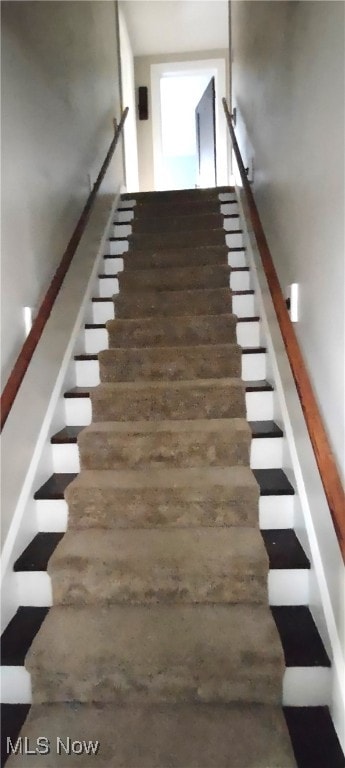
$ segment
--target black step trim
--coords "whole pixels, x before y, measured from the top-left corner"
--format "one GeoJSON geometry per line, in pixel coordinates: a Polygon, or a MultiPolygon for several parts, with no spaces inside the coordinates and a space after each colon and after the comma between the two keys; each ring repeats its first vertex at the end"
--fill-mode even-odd
{"type": "MultiPolygon", "coordinates": [[[[90,361],[94,360],[94,361],[98,360],[98,353],[84,353],[73,356],[75,361],[90,361]]],[[[257,354],[266,353],[266,347],[261,346],[259,347],[250,347],[242,348],[242,354],[257,354]]]]}
{"type": "MultiPolygon", "coordinates": [[[[260,479],[256,478],[260,487],[260,495],[291,495],[295,493],[284,472],[280,469],[270,469],[268,470],[252,470],[255,476],[260,472],[260,479]]],[[[64,491],[77,475],[77,473],[54,473],[36,492],[34,496],[34,500],[59,500],[64,499],[64,491]]]]}
{"type": "Polygon", "coordinates": [[[250,421],[248,422],[252,432],[252,438],[274,438],[283,437],[283,432],[279,426],[272,420],[265,420],[261,421],[250,421]]]}
{"type": "Polygon", "coordinates": [[[61,430],[53,435],[50,440],[50,444],[76,444],[78,435],[85,428],[82,426],[66,426],[61,430]]]}
{"type": "Polygon", "coordinates": [[[281,640],[283,648],[286,666],[289,667],[330,667],[331,663],[320,636],[308,606],[271,606],[271,611],[277,627],[281,640]]]}
{"type": "Polygon", "coordinates": [[[324,706],[317,706],[313,707],[282,707],[286,721],[298,768],[345,768],[345,759],[330,714],[329,708],[324,706]]]}
{"type": "Polygon", "coordinates": [[[253,469],[252,471],[260,487],[260,494],[264,496],[275,495],[294,495],[295,491],[288,479],[285,473],[282,469],[253,469]]]}
{"type": "MultiPolygon", "coordinates": [[[[64,393],[64,398],[68,399],[75,398],[86,398],[90,397],[90,392],[97,388],[95,386],[85,387],[77,386],[69,390],[64,393]]],[[[252,381],[244,382],[246,392],[273,391],[274,387],[270,383],[265,380],[260,380],[256,381],[252,381]]],[[[148,385],[153,382],[148,381],[147,383],[148,385]]],[[[125,381],[120,383],[126,383],[125,381]]],[[[172,383],[171,381],[166,383],[172,383]]]]}
{"type": "Polygon", "coordinates": [[[30,709],[30,704],[7,704],[1,703],[1,766],[4,766],[6,761],[9,757],[9,753],[7,749],[7,738],[10,738],[13,744],[16,742],[20,731],[25,721],[30,709]]]}
{"type": "Polygon", "coordinates": [[[74,480],[78,473],[53,473],[48,479],[34,494],[34,500],[64,500],[64,492],[68,485],[74,480]]]}
{"type": "Polygon", "coordinates": [[[2,653],[1,662],[2,666],[23,666],[25,658],[35,636],[39,630],[42,623],[49,610],[47,607],[19,607],[19,608],[2,635],[1,642],[2,653]]]}
{"type": "Polygon", "coordinates": [[[310,569],[310,562],[305,553],[293,529],[271,529],[269,530],[261,530],[261,534],[269,557],[269,567],[273,570],[288,569],[301,570],[310,569]]]}
{"type": "Polygon", "coordinates": [[[14,572],[38,572],[47,570],[48,562],[53,553],[65,533],[58,532],[42,532],[37,534],[14,564],[14,572]]]}

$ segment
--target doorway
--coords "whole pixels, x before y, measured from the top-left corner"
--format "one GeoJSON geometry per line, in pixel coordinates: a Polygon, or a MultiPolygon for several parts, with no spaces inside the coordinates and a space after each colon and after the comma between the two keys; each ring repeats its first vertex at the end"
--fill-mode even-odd
{"type": "Polygon", "coordinates": [[[154,185],[156,190],[190,188],[201,185],[198,172],[198,161],[197,138],[195,120],[195,110],[209,81],[214,77],[215,91],[215,131],[217,151],[216,162],[217,183],[226,185],[228,181],[228,152],[226,126],[220,99],[226,94],[226,76],[225,59],[211,59],[185,62],[166,63],[151,65],[152,123],[154,167],[154,185]]]}

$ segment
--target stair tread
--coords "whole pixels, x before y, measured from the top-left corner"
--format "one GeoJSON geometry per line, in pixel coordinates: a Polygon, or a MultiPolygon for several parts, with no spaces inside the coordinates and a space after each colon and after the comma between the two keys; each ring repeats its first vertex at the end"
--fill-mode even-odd
{"type": "Polygon", "coordinates": [[[44,533],[40,531],[32,540],[14,564],[13,568],[14,572],[33,572],[46,571],[48,562],[60,541],[65,533],[48,532],[44,533]]]}
{"type": "Polygon", "coordinates": [[[324,646],[308,606],[270,606],[280,636],[284,652],[286,667],[313,667],[317,666],[326,667],[330,667],[331,663],[324,646]]]}
{"type": "Polygon", "coordinates": [[[100,387],[109,387],[125,389],[127,387],[132,390],[149,388],[162,389],[169,387],[189,387],[194,383],[203,386],[209,386],[211,381],[214,382],[215,387],[229,385],[243,387],[247,392],[262,391],[273,391],[273,386],[265,380],[249,381],[243,382],[241,379],[229,378],[223,379],[211,379],[160,381],[124,381],[108,383],[104,383],[100,385],[87,387],[76,386],[64,393],[64,398],[89,397],[91,393],[100,387]]]}
{"type": "Polygon", "coordinates": [[[344,754],[341,748],[328,707],[324,706],[298,707],[288,706],[283,709],[298,768],[345,768],[345,761],[344,754]]]}
{"type": "Polygon", "coordinates": [[[281,696],[281,677],[283,670],[283,653],[274,621],[268,606],[252,603],[221,605],[199,604],[183,606],[176,604],[130,605],[54,606],[50,609],[43,626],[34,640],[26,659],[26,667],[35,679],[35,702],[72,700],[123,701],[124,692],[127,701],[210,701],[225,702],[239,700],[279,704],[281,696]],[[78,654],[66,653],[66,649],[78,648],[78,654]]]}
{"type": "MultiPolygon", "coordinates": [[[[79,361],[95,361],[99,359],[99,353],[82,353],[74,356],[74,360],[79,361]]],[[[267,349],[263,346],[259,346],[255,347],[241,347],[241,354],[255,354],[266,353],[267,349]]],[[[229,345],[221,344],[217,345],[213,343],[212,348],[226,349],[240,345],[234,344],[227,344],[229,345]]],[[[205,346],[205,350],[209,348],[208,344],[203,346],[205,346]]],[[[137,349],[132,347],[130,348],[133,352],[137,349]]],[[[117,349],[111,346],[110,350],[115,350],[117,349]]],[[[189,350],[192,348],[190,346],[185,348],[189,350]]],[[[198,348],[202,347],[202,345],[198,345],[198,348]]],[[[177,348],[181,351],[181,346],[177,348]]]]}
{"type": "Polygon", "coordinates": [[[9,754],[7,740],[9,737],[14,745],[24,722],[29,712],[30,708],[30,704],[13,704],[1,703],[1,765],[4,766],[9,754]]]}
{"type": "Polygon", "coordinates": [[[261,533],[269,558],[270,569],[310,569],[310,562],[305,553],[293,529],[270,529],[268,530],[262,530],[261,533]]]}
{"type": "Polygon", "coordinates": [[[63,499],[65,490],[70,483],[78,477],[78,483],[91,487],[102,480],[102,484],[111,487],[171,487],[172,481],[177,486],[183,487],[187,484],[205,485],[214,484],[226,485],[237,483],[253,486],[254,476],[259,485],[261,495],[294,495],[294,490],[287,479],[283,470],[251,470],[245,467],[239,467],[195,468],[154,470],[150,472],[146,470],[82,470],[81,474],[73,473],[55,473],[35,492],[34,500],[55,499],[63,499]],[[261,472],[258,479],[257,472],[261,472]]]}
{"type": "MultiPolygon", "coordinates": [[[[106,323],[85,323],[85,329],[90,330],[106,329],[106,323]]],[[[246,323],[257,322],[260,320],[260,316],[252,316],[248,317],[241,317],[237,318],[237,323],[241,323],[245,322],[246,323]]],[[[108,302],[113,304],[112,298],[108,298],[103,300],[108,302]]],[[[92,299],[92,301],[96,301],[96,299],[92,299]]]]}
{"type": "MultiPolygon", "coordinates": [[[[272,438],[283,436],[283,432],[273,420],[268,420],[266,421],[252,421],[248,422],[251,429],[253,438],[267,437],[272,438]]],[[[51,437],[51,444],[58,444],[77,443],[78,434],[86,427],[83,426],[76,426],[72,427],[66,427],[51,437]]],[[[150,428],[157,428],[158,422],[144,422],[150,425],[150,428]]],[[[217,423],[222,420],[205,420],[205,424],[214,421],[217,423]]],[[[117,422],[121,429],[124,429],[125,427],[123,422],[117,422]]],[[[190,420],[188,423],[191,425],[198,422],[190,420]]],[[[135,422],[136,429],[140,422],[135,422]]],[[[102,422],[102,425],[107,424],[107,422],[102,422]]],[[[170,422],[175,425],[177,422],[170,422]]],[[[113,426],[115,422],[111,422],[113,426]]],[[[129,423],[127,421],[127,429],[129,423]]]]}
{"type": "Polygon", "coordinates": [[[23,666],[25,657],[30,647],[32,642],[45,618],[48,613],[49,609],[45,607],[24,607],[20,606],[16,613],[4,631],[1,638],[1,647],[2,651],[1,662],[1,666],[23,666]]]}
{"type": "MultiPolygon", "coordinates": [[[[268,556],[270,569],[310,569],[310,563],[303,550],[293,530],[285,529],[283,530],[266,530],[261,533],[268,556]]],[[[14,572],[35,572],[46,571],[49,560],[65,533],[57,533],[47,532],[37,534],[14,564],[14,572]]],[[[232,537],[240,530],[252,530],[248,528],[229,529],[211,528],[205,526],[205,528],[183,529],[189,537],[197,537],[199,531],[207,530],[207,535],[219,542],[220,548],[226,546],[230,557],[232,541],[232,537]],[[218,535],[212,532],[218,530],[218,535]]],[[[115,533],[104,529],[91,529],[91,535],[87,528],[76,533],[72,530],[67,533],[78,544],[78,538],[80,533],[81,539],[94,536],[102,539],[106,543],[114,539],[114,549],[116,550],[117,542],[127,535],[129,540],[132,535],[132,529],[124,529],[115,533]]],[[[174,533],[180,529],[161,528],[160,530],[164,535],[166,539],[176,537],[174,533]]],[[[141,533],[142,538],[149,537],[150,532],[158,529],[138,529],[141,533]]],[[[91,556],[96,555],[95,551],[90,551],[91,556]]],[[[196,564],[197,568],[199,560],[196,564]]]]}
{"type": "MultiPolygon", "coordinates": [[[[200,768],[229,768],[229,754],[233,767],[264,768],[273,764],[282,768],[295,768],[291,747],[283,713],[279,706],[182,704],[114,706],[57,704],[48,706],[42,705],[33,705],[22,733],[28,736],[30,744],[35,744],[41,733],[47,736],[51,744],[56,744],[57,736],[69,733],[72,741],[78,741],[82,734],[87,734],[87,738],[108,746],[105,750],[100,749],[97,759],[98,768],[132,768],[136,766],[143,768],[185,768],[193,766],[200,768]]],[[[12,757],[13,768],[22,766],[23,757],[12,757]]],[[[92,758],[88,757],[84,764],[93,764],[92,758]]]]}

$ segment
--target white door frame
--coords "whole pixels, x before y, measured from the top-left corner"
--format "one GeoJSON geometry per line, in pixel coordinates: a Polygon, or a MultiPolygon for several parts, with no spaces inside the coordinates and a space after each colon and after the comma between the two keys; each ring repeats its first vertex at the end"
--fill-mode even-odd
{"type": "Polygon", "coordinates": [[[170,62],[151,65],[152,124],[153,155],[154,163],[154,189],[164,189],[163,169],[161,108],[160,89],[160,81],[163,75],[182,73],[189,76],[198,75],[203,72],[215,77],[216,93],[216,148],[217,184],[220,186],[228,184],[228,145],[226,123],[222,105],[222,98],[226,96],[226,65],[225,58],[192,61],[170,62]]]}

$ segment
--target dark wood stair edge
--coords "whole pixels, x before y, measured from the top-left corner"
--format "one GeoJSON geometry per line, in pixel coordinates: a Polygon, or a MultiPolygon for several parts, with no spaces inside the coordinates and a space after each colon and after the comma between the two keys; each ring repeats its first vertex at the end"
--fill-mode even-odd
{"type": "MultiPolygon", "coordinates": [[[[269,382],[265,380],[260,380],[256,381],[245,381],[243,382],[246,392],[274,391],[273,385],[269,382]]],[[[97,387],[93,386],[86,387],[77,386],[67,391],[63,395],[65,399],[80,398],[89,398],[91,392],[97,387]]],[[[126,383],[135,384],[135,382],[114,382],[114,387],[116,384],[125,385],[126,383]]],[[[169,381],[164,383],[168,384],[178,383],[178,380],[173,382],[169,381]]],[[[148,386],[153,382],[148,379],[147,386],[148,386]]],[[[134,349],[133,347],[128,349],[134,349]]]]}
{"type": "MultiPolygon", "coordinates": [[[[82,353],[80,354],[74,355],[74,361],[98,361],[98,353],[82,353]]],[[[241,354],[257,354],[266,353],[267,348],[263,346],[258,346],[256,347],[241,347],[241,354]]],[[[218,345],[212,345],[213,348],[218,345]]]]}
{"type": "MultiPolygon", "coordinates": [[[[253,439],[260,438],[279,438],[283,437],[283,430],[272,420],[265,421],[248,421],[250,427],[251,427],[253,439]]],[[[50,444],[73,444],[77,443],[77,437],[79,433],[85,427],[81,426],[75,426],[73,427],[65,427],[53,435],[50,440],[50,444]]]]}
{"type": "MultiPolygon", "coordinates": [[[[293,529],[261,530],[262,536],[269,559],[269,570],[310,570],[310,563],[293,529]]],[[[48,562],[65,533],[41,532],[36,535],[17,559],[13,566],[14,572],[42,572],[47,570],[48,562]]]]}

